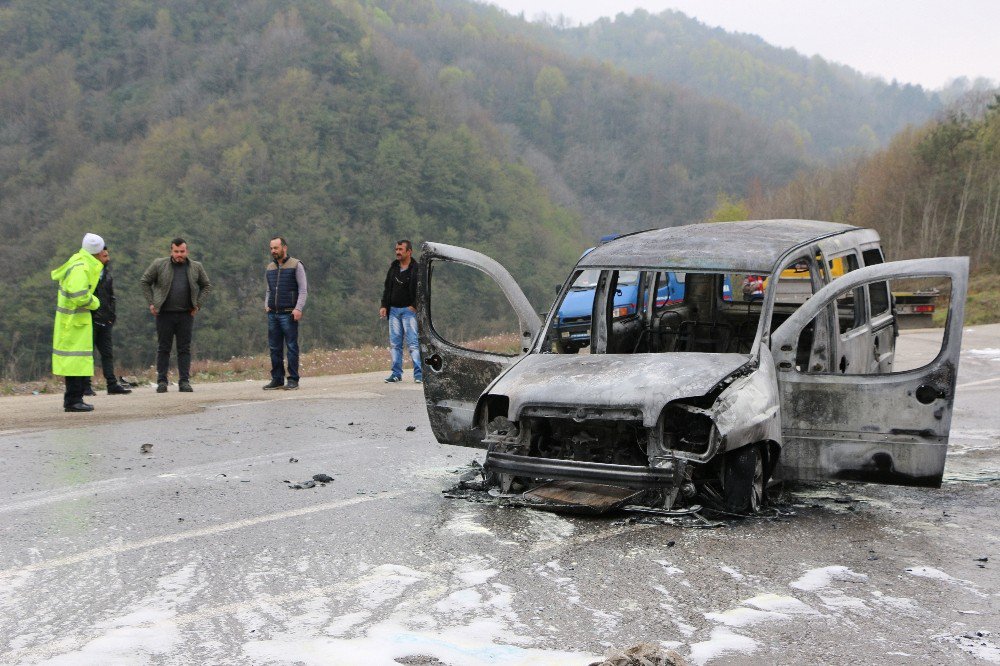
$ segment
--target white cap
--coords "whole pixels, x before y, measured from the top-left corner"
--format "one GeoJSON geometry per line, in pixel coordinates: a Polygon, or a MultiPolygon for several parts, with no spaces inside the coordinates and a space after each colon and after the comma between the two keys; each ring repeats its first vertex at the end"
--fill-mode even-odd
{"type": "Polygon", "coordinates": [[[92,254],[99,254],[105,247],[105,242],[101,236],[91,233],[86,233],[83,238],[82,243],[82,249],[92,254]]]}

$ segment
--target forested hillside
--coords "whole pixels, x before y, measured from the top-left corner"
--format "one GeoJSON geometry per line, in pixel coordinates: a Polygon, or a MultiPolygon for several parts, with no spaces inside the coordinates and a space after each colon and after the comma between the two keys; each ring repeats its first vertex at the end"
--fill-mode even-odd
{"type": "MultiPolygon", "coordinates": [[[[787,183],[807,164],[805,145],[819,145],[807,125],[753,118],[729,102],[710,100],[682,85],[632,76],[615,66],[569,55],[563,36],[489,7],[460,0],[11,0],[0,3],[0,228],[16,264],[6,298],[0,300],[0,374],[6,378],[38,376],[48,370],[55,289],[48,272],[78,248],[84,231],[99,233],[110,243],[118,300],[117,352],[123,366],[153,361],[153,326],[137,281],[151,259],[168,254],[171,237],[186,237],[193,258],[203,261],[217,289],[198,322],[195,347],[201,357],[221,358],[264,351],[263,276],[268,239],[283,234],[310,274],[310,300],[302,333],[303,345],[333,347],[385,340],[375,314],[394,239],[433,240],[478,248],[507,265],[540,311],[583,248],[603,233],[688,223],[706,218],[718,200],[782,208],[763,194],[787,183]]],[[[438,302],[474,322],[496,322],[499,303],[474,288],[438,302]]],[[[841,107],[796,105],[804,124],[811,113],[836,117],[841,107]]],[[[684,51],[701,48],[680,39],[684,51]]],[[[799,90],[818,100],[811,86],[799,90]]],[[[971,223],[956,232],[964,240],[971,223]]]]}
{"type": "Polygon", "coordinates": [[[842,157],[860,149],[869,150],[885,145],[889,138],[909,124],[923,124],[943,107],[937,95],[912,84],[885,83],[819,57],[806,57],[791,49],[776,48],[755,35],[730,33],[718,28],[711,28],[679,12],[667,10],[657,15],[639,9],[629,15],[622,13],[582,27],[560,29],[533,25],[540,40],[563,47],[571,54],[610,62],[633,74],[688,87],[702,95],[728,101],[747,114],[791,134],[813,155],[828,159],[842,157]]]}
{"type": "Polygon", "coordinates": [[[979,115],[956,111],[943,120],[899,133],[887,148],[867,158],[857,159],[837,167],[804,172],[785,187],[769,193],[758,193],[747,200],[738,215],[757,218],[796,217],[833,220],[879,229],[890,260],[932,256],[969,255],[974,271],[1000,272],[1000,94],[979,115]]]}
{"type": "MultiPolygon", "coordinates": [[[[335,346],[382,339],[377,322],[378,299],[395,238],[433,239],[486,249],[509,267],[533,300],[544,305],[585,244],[575,215],[553,205],[528,169],[503,158],[503,139],[485,119],[474,127],[453,122],[437,110],[444,104],[440,89],[384,69],[372,45],[370,11],[354,0],[252,0],[19,1],[0,5],[0,225],[14,270],[0,309],[0,354],[4,377],[31,376],[47,371],[55,288],[47,273],[75,251],[85,230],[103,234],[110,246],[119,297],[118,354],[124,366],[153,361],[153,326],[137,282],[149,260],[169,253],[169,239],[179,235],[188,239],[192,257],[203,261],[217,289],[196,328],[197,354],[221,358],[264,350],[263,276],[268,238],[281,233],[309,269],[310,294],[303,344],[335,346]]],[[[465,302],[470,317],[490,318],[494,303],[465,302]]]]}
{"type": "Polygon", "coordinates": [[[579,60],[543,46],[524,22],[494,8],[460,0],[372,0],[383,10],[375,23],[384,62],[400,76],[436,83],[447,89],[448,107],[442,110],[459,122],[474,124],[483,116],[496,123],[510,140],[515,156],[531,167],[558,201],[584,213],[585,229],[594,237],[610,231],[628,231],[687,223],[702,218],[720,193],[741,196],[754,187],[768,187],[785,182],[805,161],[792,133],[756,121],[727,103],[709,100],[683,87],[633,78],[615,67],[579,60]]]}

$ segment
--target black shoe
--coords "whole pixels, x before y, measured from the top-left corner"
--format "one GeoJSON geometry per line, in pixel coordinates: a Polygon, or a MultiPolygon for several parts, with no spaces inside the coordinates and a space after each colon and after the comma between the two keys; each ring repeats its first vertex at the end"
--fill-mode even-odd
{"type": "Polygon", "coordinates": [[[107,388],[107,392],[109,395],[122,394],[129,394],[132,392],[131,389],[125,387],[117,383],[109,383],[107,388]]]}
{"type": "Polygon", "coordinates": [[[178,386],[178,390],[181,392],[193,392],[193,388],[188,380],[180,380],[178,386]]]}
{"type": "Polygon", "coordinates": [[[94,410],[93,405],[81,401],[70,405],[64,406],[64,412],[89,412],[94,410]]]}
{"type": "Polygon", "coordinates": [[[157,386],[156,393],[166,393],[168,390],[168,383],[165,381],[157,382],[157,386]]]}
{"type": "Polygon", "coordinates": [[[263,386],[263,390],[271,390],[280,389],[284,387],[284,383],[276,379],[272,379],[269,383],[263,386]]]}
{"type": "Polygon", "coordinates": [[[91,397],[96,396],[96,394],[92,387],[93,386],[89,386],[84,389],[83,395],[91,397]]]}
{"type": "Polygon", "coordinates": [[[297,380],[289,379],[285,386],[285,390],[295,390],[299,388],[299,383],[297,380]]]}

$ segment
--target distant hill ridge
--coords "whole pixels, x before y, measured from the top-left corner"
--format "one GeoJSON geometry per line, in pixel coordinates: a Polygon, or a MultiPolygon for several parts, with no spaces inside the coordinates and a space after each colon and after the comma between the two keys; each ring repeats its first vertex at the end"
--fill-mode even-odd
{"type": "Polygon", "coordinates": [[[923,124],[945,106],[938,94],[910,84],[888,83],[816,56],[808,58],[792,49],[773,46],[758,36],[710,27],[680,12],[669,10],[656,14],[639,9],[630,14],[621,13],[581,27],[560,29],[532,24],[537,37],[574,55],[613,63],[633,74],[688,87],[701,95],[729,101],[749,115],[793,132],[809,154],[825,159],[842,157],[858,150],[871,150],[885,145],[892,136],[910,124],[923,124]]]}
{"type": "MultiPolygon", "coordinates": [[[[167,254],[169,239],[183,235],[217,287],[195,333],[197,355],[221,358],[263,350],[263,269],[269,237],[284,234],[309,272],[311,291],[302,343],[332,347],[383,341],[375,313],[394,239],[435,240],[483,249],[508,267],[540,310],[549,307],[552,287],[598,233],[687,223],[707,216],[721,194],[736,200],[782,185],[809,163],[802,126],[752,117],[736,103],[710,99],[689,85],[629,76],[622,67],[581,57],[562,42],[574,33],[533,26],[492,8],[461,0],[49,0],[12,0],[0,6],[0,231],[16,250],[17,265],[6,298],[0,300],[0,370],[6,378],[38,376],[48,370],[54,288],[47,271],[75,250],[84,231],[101,233],[110,244],[119,297],[118,356],[129,367],[153,361],[153,324],[135,282],[151,258],[167,254]]],[[[478,286],[440,298],[438,306],[463,313],[469,338],[501,326],[499,300],[478,286]]]]}

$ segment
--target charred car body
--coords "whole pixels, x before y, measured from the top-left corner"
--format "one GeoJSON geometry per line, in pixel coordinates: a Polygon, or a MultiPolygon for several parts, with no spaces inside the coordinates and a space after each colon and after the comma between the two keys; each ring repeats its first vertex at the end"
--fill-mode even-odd
{"type": "Polygon", "coordinates": [[[543,324],[506,270],[493,260],[471,250],[433,243],[423,244],[419,290],[420,343],[425,366],[424,389],[430,422],[439,442],[486,448],[487,477],[507,492],[517,481],[527,486],[551,480],[565,480],[642,491],[641,502],[667,508],[694,492],[713,493],[730,511],[753,512],[760,508],[768,479],[837,479],[925,486],[940,486],[951,419],[967,276],[967,258],[959,257],[884,263],[877,232],[847,225],[807,220],[771,220],[691,225],[629,234],[597,248],[580,259],[543,324]],[[472,349],[445,338],[434,328],[434,267],[449,261],[477,269],[496,281],[519,320],[520,352],[511,356],[472,349]],[[918,368],[894,367],[898,329],[888,282],[902,278],[936,278],[950,283],[952,304],[939,352],[918,368]],[[590,355],[563,348],[554,315],[584,271],[590,277],[599,272],[592,314],[590,355]],[[639,305],[633,315],[621,318],[614,310],[618,276],[639,274],[639,305]],[[681,303],[655,298],[670,273],[685,273],[687,286],[681,303]],[[766,278],[766,292],[742,295],[737,285],[766,278]],[[796,273],[794,289],[782,286],[783,274],[796,273]],[[846,274],[832,279],[834,262],[848,266],[846,274]]]}

